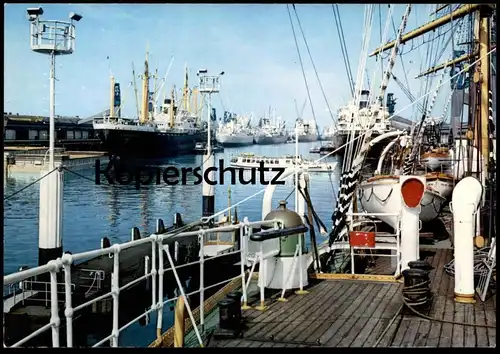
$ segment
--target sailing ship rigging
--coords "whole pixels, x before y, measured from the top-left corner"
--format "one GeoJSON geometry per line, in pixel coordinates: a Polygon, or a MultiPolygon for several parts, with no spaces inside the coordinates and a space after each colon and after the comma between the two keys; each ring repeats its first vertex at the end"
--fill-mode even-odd
{"type": "MultiPolygon", "coordinates": [[[[392,52],[381,89],[381,94],[385,90],[398,49],[401,45],[439,27],[468,15],[476,25],[470,28],[475,40],[470,52],[457,58],[457,53],[452,51],[453,59],[429,69],[418,76],[423,76],[443,70],[435,89],[425,94],[426,100],[420,108],[422,118],[409,135],[404,132],[397,136],[385,150],[380,159],[379,166],[374,176],[360,183],[360,170],[365,158],[374,122],[370,121],[370,130],[364,135],[362,145],[352,159],[345,157],[343,163],[347,163],[341,178],[341,184],[333,217],[334,226],[330,236],[330,244],[346,238],[345,213],[351,208],[356,208],[356,189],[358,189],[361,206],[368,213],[380,212],[387,213],[396,212],[401,208],[399,194],[396,190],[399,186],[399,175],[422,174],[427,177],[427,187],[421,205],[420,219],[425,222],[435,219],[451,195],[454,186],[459,179],[468,175],[475,175],[491,193],[492,174],[496,157],[492,152],[492,135],[494,127],[492,116],[490,64],[488,56],[496,50],[490,46],[490,36],[491,6],[466,4],[410,32],[403,34],[412,5],[407,6],[396,40],[384,45],[369,55],[373,56],[391,48],[392,52]],[[436,134],[443,122],[448,110],[449,101],[456,100],[456,95],[461,94],[469,83],[469,108],[468,129],[465,135],[467,146],[465,155],[457,156],[464,139],[458,134],[456,144],[451,138],[452,144],[442,140],[440,134],[436,134]],[[452,90],[441,116],[436,118],[431,115],[438,91],[445,83],[444,68],[453,67],[451,74],[452,90]],[[383,175],[379,168],[385,163],[389,168],[383,175]],[[456,67],[461,63],[467,61],[469,66],[456,67]],[[467,82],[464,73],[468,73],[471,80],[467,82]],[[468,168],[463,168],[457,173],[463,163],[467,164],[468,168]],[[390,161],[383,161],[387,155],[390,161]],[[433,93],[431,98],[426,97],[433,93]]],[[[396,229],[396,218],[380,215],[379,219],[396,229]]],[[[492,230],[478,227],[478,234],[487,234],[491,237],[492,230]]],[[[352,139],[345,150],[352,151],[352,139]]],[[[457,102],[452,102],[452,111],[456,110],[457,102]]],[[[452,120],[457,118],[456,112],[451,112],[452,120]]],[[[378,95],[378,103],[384,96],[378,95]]],[[[489,218],[495,212],[490,209],[489,218]]],[[[456,122],[449,124],[453,127],[456,122]]]]}

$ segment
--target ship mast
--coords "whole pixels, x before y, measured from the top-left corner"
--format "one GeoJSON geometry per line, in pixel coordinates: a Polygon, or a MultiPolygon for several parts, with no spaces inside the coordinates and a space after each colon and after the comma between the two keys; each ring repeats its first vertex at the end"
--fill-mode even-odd
{"type": "Polygon", "coordinates": [[[149,80],[148,59],[148,48],[146,51],[145,65],[143,79],[143,85],[142,106],[142,110],[140,119],[140,123],[144,123],[148,121],[148,117],[149,109],[148,111],[149,89],[149,80]]]}
{"type": "MultiPolygon", "coordinates": [[[[388,67],[385,72],[382,82],[381,82],[379,95],[377,98],[377,102],[381,108],[382,107],[389,80],[392,74],[392,71],[394,67],[396,58],[398,53],[399,47],[402,43],[402,38],[399,34],[396,39],[395,44],[392,48],[391,55],[389,59],[388,67]]],[[[407,22],[411,9],[411,4],[408,4],[401,23],[398,33],[401,34],[405,30],[407,22]]]]}
{"type": "Polygon", "coordinates": [[[188,71],[187,64],[185,64],[185,76],[184,80],[183,99],[183,108],[185,111],[189,111],[189,95],[188,76],[188,71]]]}
{"type": "Polygon", "coordinates": [[[109,117],[112,118],[115,116],[115,111],[114,92],[115,81],[113,76],[111,73],[110,78],[110,108],[109,117]]]}
{"type": "Polygon", "coordinates": [[[136,82],[136,78],[134,65],[132,62],[133,85],[135,100],[136,107],[137,113],[137,117],[140,118],[140,111],[138,101],[138,91],[136,82]]]}
{"type": "Polygon", "coordinates": [[[193,102],[193,112],[198,118],[198,89],[195,87],[192,92],[193,102]]]}
{"type": "Polygon", "coordinates": [[[175,99],[175,95],[174,97],[175,91],[175,85],[172,89],[171,94],[171,101],[169,109],[170,125],[170,129],[173,129],[174,127],[174,115],[175,99]]]}

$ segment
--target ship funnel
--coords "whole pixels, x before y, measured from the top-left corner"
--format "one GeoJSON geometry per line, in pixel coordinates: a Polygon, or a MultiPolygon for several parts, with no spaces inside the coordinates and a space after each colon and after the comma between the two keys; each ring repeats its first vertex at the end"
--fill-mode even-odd
{"type": "Polygon", "coordinates": [[[419,216],[421,209],[420,204],[425,192],[426,180],[424,176],[400,176],[402,206],[401,207],[401,269],[402,271],[409,268],[409,263],[419,259],[419,240],[420,220],[419,216]]]}

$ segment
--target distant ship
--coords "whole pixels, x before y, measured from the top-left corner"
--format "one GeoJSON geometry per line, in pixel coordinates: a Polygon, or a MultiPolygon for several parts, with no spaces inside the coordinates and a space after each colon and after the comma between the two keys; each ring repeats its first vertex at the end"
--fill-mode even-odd
{"type": "MultiPolygon", "coordinates": [[[[356,138],[363,135],[370,129],[372,132],[372,138],[387,133],[391,131],[409,129],[411,128],[411,121],[400,117],[392,117],[395,105],[395,100],[392,93],[387,93],[387,104],[383,106],[376,103],[370,103],[370,91],[366,90],[362,90],[360,94],[359,105],[357,105],[352,101],[348,104],[340,108],[338,112],[337,134],[341,145],[345,145],[350,140],[357,139],[353,145],[358,146],[363,139],[356,138]],[[377,116],[374,117],[372,112],[377,112],[377,116]]],[[[371,148],[369,154],[371,157],[376,156],[381,152],[380,150],[385,144],[378,144],[371,148]]]]}
{"type": "Polygon", "coordinates": [[[224,122],[219,127],[216,133],[216,141],[225,147],[247,146],[254,144],[254,132],[250,125],[250,118],[242,116],[238,116],[231,113],[229,117],[227,112],[225,112],[224,122]]]}
{"type": "MultiPolygon", "coordinates": [[[[342,145],[342,140],[338,132],[336,125],[333,125],[329,127],[325,127],[322,136],[322,140],[328,142],[326,145],[330,147],[333,146],[335,150],[336,149],[342,145]]],[[[331,152],[329,151],[324,149],[321,151],[326,151],[331,152]]]]}
{"type": "MultiPolygon", "coordinates": [[[[303,119],[299,118],[297,120],[296,118],[295,128],[298,129],[298,141],[301,142],[314,142],[318,140],[318,134],[317,127],[314,121],[304,121],[303,119]]],[[[295,138],[295,134],[293,134],[294,136],[295,138]]]]}
{"type": "Polygon", "coordinates": [[[256,130],[255,136],[255,140],[256,144],[262,145],[275,144],[282,144],[286,142],[288,137],[285,128],[286,123],[281,121],[280,117],[274,119],[275,123],[272,123],[270,117],[265,117],[260,119],[259,125],[256,130]]]}
{"type": "Polygon", "coordinates": [[[183,105],[180,110],[175,103],[174,90],[172,90],[170,99],[164,98],[159,114],[156,108],[156,96],[154,92],[150,92],[149,87],[148,55],[146,52],[145,68],[143,78],[143,86],[141,110],[139,119],[122,118],[120,112],[121,101],[119,84],[111,77],[111,105],[109,114],[93,120],[93,127],[102,142],[104,149],[111,154],[122,157],[145,158],[160,158],[191,153],[197,142],[206,141],[206,133],[202,128],[197,112],[196,106],[193,114],[189,108],[189,99],[188,76],[186,68],[183,98],[183,105]]]}

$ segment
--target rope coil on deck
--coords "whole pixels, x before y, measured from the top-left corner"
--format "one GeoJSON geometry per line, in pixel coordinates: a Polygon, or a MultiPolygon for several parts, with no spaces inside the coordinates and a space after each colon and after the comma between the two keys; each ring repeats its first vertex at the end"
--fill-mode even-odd
{"type": "Polygon", "coordinates": [[[403,286],[402,295],[404,302],[408,307],[413,306],[418,306],[426,304],[430,302],[433,298],[432,294],[431,294],[428,286],[430,285],[430,280],[427,280],[420,283],[414,285],[408,286],[403,286]]]}
{"type": "MultiPolygon", "coordinates": [[[[485,247],[480,249],[479,249],[474,252],[474,275],[479,276],[481,275],[486,267],[483,261],[488,259],[489,255],[490,247],[485,247]]],[[[455,259],[453,259],[443,267],[446,273],[450,276],[455,276],[455,259]]]]}

